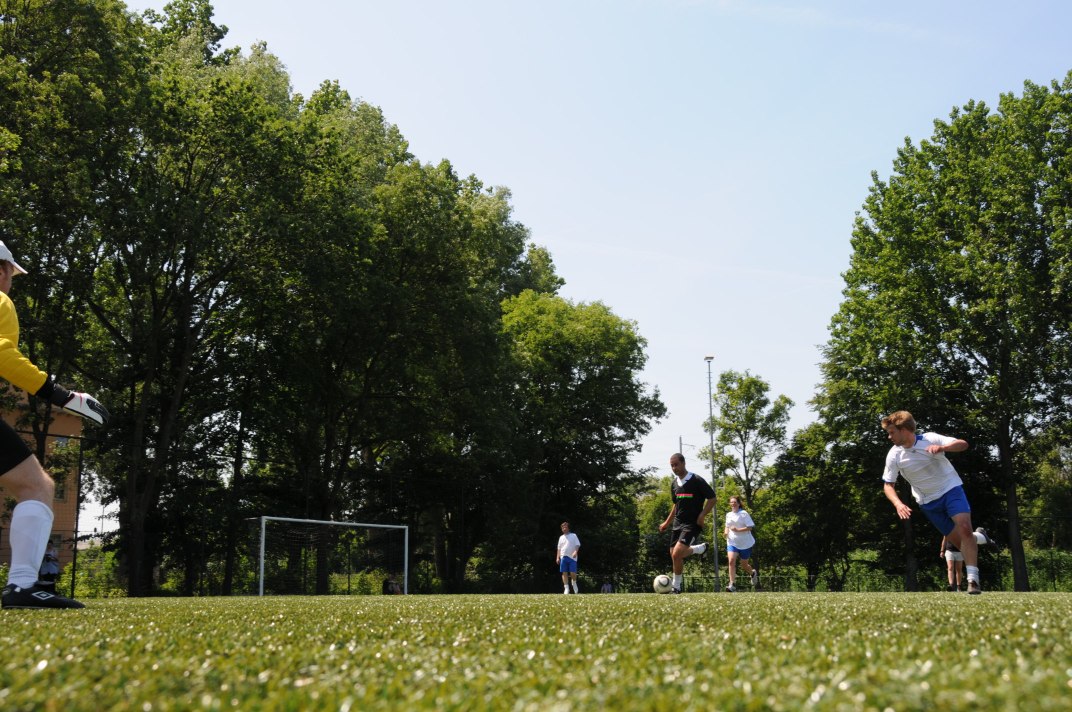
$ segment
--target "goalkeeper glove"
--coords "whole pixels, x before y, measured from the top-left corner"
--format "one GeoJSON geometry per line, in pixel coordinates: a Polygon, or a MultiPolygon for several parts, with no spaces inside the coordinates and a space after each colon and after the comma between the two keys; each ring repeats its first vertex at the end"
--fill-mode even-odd
{"type": "Polygon", "coordinates": [[[85,393],[70,391],[58,384],[49,376],[35,395],[41,398],[47,398],[52,404],[102,425],[108,421],[110,415],[106,408],[96,399],[85,393]]]}

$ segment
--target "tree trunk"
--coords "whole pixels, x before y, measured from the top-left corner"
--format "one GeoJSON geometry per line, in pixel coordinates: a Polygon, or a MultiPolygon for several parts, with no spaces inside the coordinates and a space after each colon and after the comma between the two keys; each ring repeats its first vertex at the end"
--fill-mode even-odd
{"type": "Polygon", "coordinates": [[[1013,568],[1014,591],[1026,592],[1030,590],[1028,572],[1022,538],[1018,508],[1018,497],[1015,484],[1009,483],[1006,488],[1009,544],[1013,568]]]}
{"type": "Polygon", "coordinates": [[[1030,590],[1026,560],[1021,534],[1015,476],[1010,428],[1008,419],[1004,419],[1000,422],[997,435],[1000,473],[1005,486],[1008,522],[1009,546],[1013,569],[1013,590],[1025,592],[1030,590]]]}
{"type": "Polygon", "coordinates": [[[914,531],[911,520],[904,520],[903,525],[905,544],[905,576],[904,583],[906,591],[913,592],[919,591],[919,587],[917,575],[918,571],[918,560],[914,552],[914,531]]]}

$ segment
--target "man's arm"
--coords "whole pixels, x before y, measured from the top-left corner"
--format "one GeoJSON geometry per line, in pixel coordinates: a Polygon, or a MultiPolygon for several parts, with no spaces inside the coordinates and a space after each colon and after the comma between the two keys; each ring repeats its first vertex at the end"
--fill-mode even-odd
{"type": "Polygon", "coordinates": [[[897,494],[895,487],[892,483],[884,482],[884,494],[894,507],[900,519],[906,520],[911,517],[911,508],[902,501],[897,494]]]}
{"type": "Polygon", "coordinates": [[[671,509],[669,514],[664,522],[659,525],[659,531],[664,532],[673,520],[676,510],[676,503],[674,503],[671,509]]]}
{"type": "Polygon", "coordinates": [[[938,454],[942,452],[954,452],[952,453],[962,452],[968,449],[969,445],[964,439],[956,439],[951,443],[944,445],[932,444],[927,447],[926,450],[929,454],[938,454]]]}
{"type": "Polygon", "coordinates": [[[712,498],[705,501],[705,506],[697,518],[696,525],[703,529],[706,517],[714,507],[716,503],[716,498],[712,498]]]}

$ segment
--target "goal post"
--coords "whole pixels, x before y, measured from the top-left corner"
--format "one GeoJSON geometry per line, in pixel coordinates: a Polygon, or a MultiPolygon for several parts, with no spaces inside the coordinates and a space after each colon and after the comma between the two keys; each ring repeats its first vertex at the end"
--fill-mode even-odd
{"type": "MultiPolygon", "coordinates": [[[[405,525],[397,525],[357,522],[305,519],[271,516],[260,516],[259,521],[259,535],[257,559],[258,596],[265,596],[266,564],[270,557],[269,543],[270,525],[278,524],[284,527],[301,530],[304,534],[305,541],[300,541],[294,545],[301,553],[304,559],[307,550],[315,547],[314,539],[319,543],[324,537],[313,535],[327,533],[333,542],[337,539],[340,532],[364,530],[370,534],[374,532],[384,532],[401,534],[402,539],[401,552],[401,588],[403,593],[408,593],[409,555],[409,527],[405,525]]],[[[386,551],[380,553],[386,558],[390,558],[390,552],[386,551]]],[[[352,563],[347,556],[347,565],[352,563]]],[[[372,545],[366,541],[365,546],[372,545]]]]}

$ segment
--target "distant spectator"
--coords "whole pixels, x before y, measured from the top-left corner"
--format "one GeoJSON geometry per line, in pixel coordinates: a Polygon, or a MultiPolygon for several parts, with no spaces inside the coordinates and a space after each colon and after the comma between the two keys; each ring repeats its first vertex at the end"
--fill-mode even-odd
{"type": "Polygon", "coordinates": [[[38,585],[42,588],[54,594],[56,591],[56,582],[59,576],[60,570],[58,555],[58,551],[53,543],[49,540],[39,572],[39,580],[38,585]]]}
{"type": "Polygon", "coordinates": [[[382,595],[399,595],[403,594],[402,588],[397,582],[393,574],[391,574],[383,581],[382,588],[382,595]]]}
{"type": "Polygon", "coordinates": [[[602,585],[601,589],[601,593],[614,593],[613,585],[609,581],[605,581],[602,585]]]}

